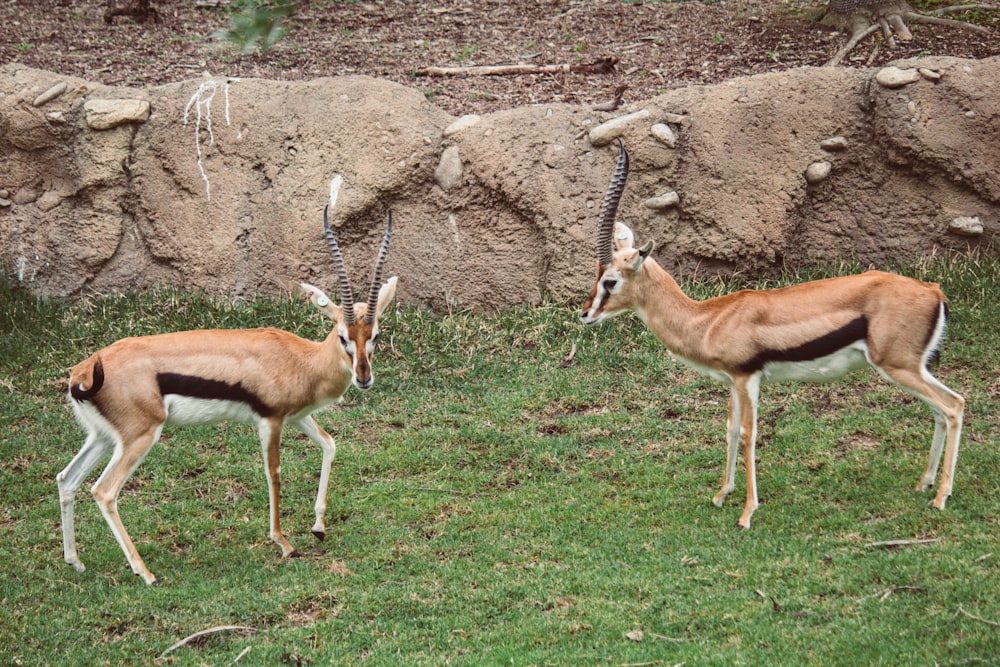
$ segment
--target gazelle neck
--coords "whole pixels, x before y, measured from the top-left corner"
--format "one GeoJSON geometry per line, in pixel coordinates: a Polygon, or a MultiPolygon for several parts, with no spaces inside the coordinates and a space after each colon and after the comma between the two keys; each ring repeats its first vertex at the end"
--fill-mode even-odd
{"type": "Polygon", "coordinates": [[[671,352],[695,362],[700,362],[696,355],[692,356],[693,349],[702,338],[704,329],[700,315],[700,303],[686,295],[672,276],[650,257],[643,262],[640,275],[636,277],[634,309],[647,326],[671,352]]]}

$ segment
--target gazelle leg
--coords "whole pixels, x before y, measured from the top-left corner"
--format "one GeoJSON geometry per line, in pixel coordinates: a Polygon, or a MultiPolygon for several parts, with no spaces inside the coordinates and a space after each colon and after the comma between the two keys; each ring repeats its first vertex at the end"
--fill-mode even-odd
{"type": "Polygon", "coordinates": [[[742,442],[747,490],[745,507],[737,523],[740,528],[749,529],[751,517],[759,505],[756,482],[755,445],[757,425],[757,414],[760,380],[759,375],[753,375],[743,379],[736,380],[735,385],[736,397],[740,407],[740,438],[742,442]]]}
{"type": "Polygon", "coordinates": [[[945,447],[948,421],[936,405],[930,404],[935,420],[935,429],[925,471],[916,487],[917,491],[924,492],[933,486],[936,478],[941,456],[945,447]]]}
{"type": "Polygon", "coordinates": [[[312,416],[308,416],[294,423],[296,427],[321,447],[323,452],[319,485],[315,506],[316,521],[312,529],[313,534],[321,541],[325,538],[326,533],[325,526],[325,518],[329,480],[332,464],[335,458],[336,448],[334,438],[320,427],[312,416]]]}
{"type": "Polygon", "coordinates": [[[92,494],[134,573],[142,577],[146,584],[156,584],[156,578],[148,569],[136,549],[121,520],[117,507],[117,500],[122,487],[145,457],[149,450],[159,437],[162,424],[145,433],[118,443],[109,463],[92,488],[92,494]]]}
{"type": "Polygon", "coordinates": [[[74,512],[75,496],[84,479],[110,452],[115,443],[108,436],[99,434],[96,430],[91,430],[82,448],[68,465],[56,477],[59,493],[64,550],[64,560],[78,571],[83,572],[85,567],[78,557],[75,539],[74,520],[74,512]]]}
{"type": "Polygon", "coordinates": [[[721,507],[727,497],[735,489],[735,478],[740,438],[740,405],[734,384],[731,388],[731,394],[728,404],[728,412],[726,426],[726,461],[723,473],[722,485],[719,492],[714,496],[712,501],[716,506],[721,507]]]}
{"type": "Polygon", "coordinates": [[[261,419],[259,427],[259,432],[262,448],[269,494],[270,538],[281,547],[283,557],[287,557],[297,555],[294,549],[283,535],[280,525],[280,443],[283,420],[261,419]]]}
{"type": "Polygon", "coordinates": [[[934,508],[943,509],[952,491],[962,427],[965,400],[930,374],[924,367],[918,373],[904,368],[886,368],[880,367],[879,370],[892,381],[928,404],[935,413],[935,434],[925,471],[917,490],[924,490],[933,484],[941,457],[943,444],[944,456],[944,464],[937,495],[931,503],[934,508]]]}

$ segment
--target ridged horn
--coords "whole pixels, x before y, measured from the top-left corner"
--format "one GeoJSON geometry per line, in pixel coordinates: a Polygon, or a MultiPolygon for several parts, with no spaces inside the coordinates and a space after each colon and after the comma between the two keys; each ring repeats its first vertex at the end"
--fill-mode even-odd
{"type": "Polygon", "coordinates": [[[620,137],[619,140],[619,157],[610,184],[599,213],[597,244],[597,253],[598,261],[601,266],[608,266],[612,263],[613,249],[613,232],[616,219],[617,209],[627,180],[629,168],[629,156],[620,137]]]}
{"type": "Polygon", "coordinates": [[[342,180],[341,175],[335,175],[331,182],[330,203],[324,209],[324,233],[333,255],[334,266],[337,271],[341,302],[345,323],[352,326],[355,322],[353,303],[353,297],[342,254],[329,224],[328,215],[329,210],[336,202],[342,180]]]}
{"type": "Polygon", "coordinates": [[[378,254],[368,299],[368,303],[365,318],[365,322],[369,324],[374,323],[378,299],[382,281],[382,272],[389,246],[393,223],[391,209],[388,215],[388,225],[378,254]]]}

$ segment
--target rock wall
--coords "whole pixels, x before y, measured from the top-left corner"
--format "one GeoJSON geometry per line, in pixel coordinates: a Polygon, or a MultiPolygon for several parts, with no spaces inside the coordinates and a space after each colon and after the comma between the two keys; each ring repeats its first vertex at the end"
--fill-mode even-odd
{"type": "Polygon", "coordinates": [[[942,248],[992,247],[1000,219],[1000,61],[927,58],[884,69],[808,68],[674,90],[610,114],[573,105],[543,105],[457,119],[432,106],[419,91],[367,77],[342,77],[299,82],[206,78],[144,89],[110,88],[9,63],[0,68],[0,267],[39,293],[61,295],[175,284],[240,298],[286,292],[305,280],[332,289],[334,278],[328,248],[322,237],[322,214],[334,172],[344,175],[345,184],[331,219],[355,285],[365,286],[389,209],[397,222],[386,271],[400,275],[399,300],[436,308],[496,309],[543,297],[582,299],[593,278],[596,215],[616,157],[615,137],[622,136],[632,155],[632,173],[618,214],[641,240],[658,240],[657,260],[680,272],[763,274],[781,268],[859,261],[877,266],[906,263],[942,248]]]}

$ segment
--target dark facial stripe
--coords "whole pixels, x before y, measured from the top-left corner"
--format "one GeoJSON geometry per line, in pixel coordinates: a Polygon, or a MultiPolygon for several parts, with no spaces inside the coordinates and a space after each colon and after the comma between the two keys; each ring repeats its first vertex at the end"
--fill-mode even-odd
{"type": "Polygon", "coordinates": [[[173,373],[158,373],[156,377],[161,395],[172,394],[207,400],[225,400],[245,403],[256,413],[265,418],[274,415],[276,411],[265,403],[256,395],[243,387],[241,383],[231,384],[224,381],[208,379],[200,377],[173,373]]]}
{"type": "Polygon", "coordinates": [[[753,373],[762,369],[765,364],[772,362],[800,362],[814,360],[834,353],[856,342],[867,338],[868,322],[866,316],[860,316],[838,329],[796,347],[785,349],[765,349],[739,367],[742,372],[753,373]]]}

